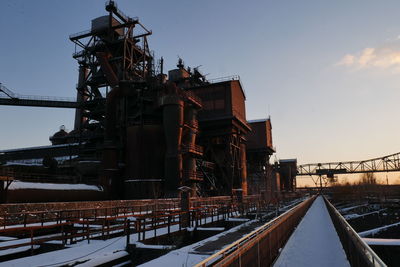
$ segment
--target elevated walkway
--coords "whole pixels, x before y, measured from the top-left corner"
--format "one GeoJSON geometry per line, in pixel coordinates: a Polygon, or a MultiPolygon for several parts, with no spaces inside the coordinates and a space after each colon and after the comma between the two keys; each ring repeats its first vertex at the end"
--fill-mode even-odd
{"type": "Polygon", "coordinates": [[[292,266],[305,266],[309,267],[314,266],[333,266],[337,267],[342,266],[350,266],[345,253],[326,206],[322,196],[318,196],[286,244],[274,265],[275,267],[292,266]]]}
{"type": "Polygon", "coordinates": [[[373,266],[385,267],[386,265],[376,254],[360,237],[330,202],[322,196],[313,196],[271,221],[219,251],[196,265],[196,267],[217,266],[258,266],[293,266],[300,267],[305,266],[309,267],[314,266],[354,266],[358,267],[373,266]]]}
{"type": "Polygon", "coordinates": [[[64,108],[80,108],[81,104],[77,102],[75,98],[58,97],[38,96],[24,95],[20,95],[13,92],[9,89],[0,83],[0,105],[22,106],[33,107],[41,107],[64,108]]]}

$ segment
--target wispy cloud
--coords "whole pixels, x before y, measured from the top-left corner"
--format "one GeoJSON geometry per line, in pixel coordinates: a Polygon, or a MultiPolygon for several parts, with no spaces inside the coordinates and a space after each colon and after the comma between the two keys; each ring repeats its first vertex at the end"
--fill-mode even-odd
{"type": "Polygon", "coordinates": [[[353,70],[370,69],[374,68],[375,69],[387,70],[396,73],[400,72],[400,46],[396,45],[385,46],[377,48],[365,48],[360,52],[353,54],[347,54],[340,59],[335,65],[350,68],[353,70]]]}

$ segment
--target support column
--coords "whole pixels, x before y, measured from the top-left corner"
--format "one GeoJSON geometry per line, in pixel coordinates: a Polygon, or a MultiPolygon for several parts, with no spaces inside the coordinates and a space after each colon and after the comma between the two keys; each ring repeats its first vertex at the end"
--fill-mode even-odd
{"type": "MultiPolygon", "coordinates": [[[[240,160],[241,174],[241,178],[242,192],[243,196],[246,196],[248,191],[247,182],[247,170],[246,151],[246,147],[245,143],[241,143],[240,146],[240,160]]],[[[240,141],[243,142],[243,141],[244,140],[240,141]]]]}
{"type": "Polygon", "coordinates": [[[0,180],[0,203],[5,203],[6,201],[6,195],[5,184],[4,180],[0,180]]]}
{"type": "MultiPolygon", "coordinates": [[[[79,65],[79,75],[77,89],[77,102],[81,104],[82,102],[83,104],[85,100],[86,102],[87,96],[86,97],[87,90],[85,84],[86,78],[87,80],[88,71],[87,67],[83,65],[79,65]]],[[[86,120],[86,119],[83,115],[83,109],[80,107],[76,109],[75,114],[74,129],[75,131],[79,131],[81,129],[82,125],[86,120]]]]}

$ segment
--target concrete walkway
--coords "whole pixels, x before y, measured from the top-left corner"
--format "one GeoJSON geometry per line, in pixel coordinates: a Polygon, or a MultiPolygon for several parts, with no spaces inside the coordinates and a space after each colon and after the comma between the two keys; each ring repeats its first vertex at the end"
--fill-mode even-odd
{"type": "Polygon", "coordinates": [[[300,267],[304,266],[308,267],[315,266],[322,267],[320,266],[329,267],[350,266],[329,214],[326,206],[322,197],[320,195],[314,202],[288,241],[274,265],[279,267],[288,266],[293,266],[300,267]]]}

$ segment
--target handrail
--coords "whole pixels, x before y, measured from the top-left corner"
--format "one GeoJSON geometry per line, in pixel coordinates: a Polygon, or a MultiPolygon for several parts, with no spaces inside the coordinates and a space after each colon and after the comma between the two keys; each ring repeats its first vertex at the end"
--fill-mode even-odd
{"type": "MultiPolygon", "coordinates": [[[[71,102],[76,102],[76,98],[70,97],[60,97],[46,96],[26,95],[21,95],[13,92],[9,89],[0,83],[0,92],[2,92],[9,97],[6,98],[8,98],[20,100],[31,100],[48,101],[52,101],[71,102]]],[[[0,96],[0,98],[5,98],[3,97],[0,96]]]]}
{"type": "MultiPolygon", "coordinates": [[[[42,216],[37,217],[37,221],[30,221],[33,223],[42,222],[42,218],[53,220],[54,218],[54,214],[60,213],[67,214],[65,218],[67,218],[69,213],[74,213],[87,212],[99,215],[103,213],[110,215],[114,212],[118,212],[122,210],[133,210],[140,213],[145,212],[154,212],[159,208],[163,209],[172,207],[175,208],[179,206],[180,201],[177,197],[173,199],[152,199],[134,200],[135,204],[131,201],[112,201],[117,205],[99,207],[63,208],[51,208],[51,204],[46,210],[26,211],[26,204],[24,204],[24,210],[19,212],[7,211],[7,209],[0,209],[0,219],[1,227],[7,228],[5,227],[17,224],[24,224],[24,216],[38,215],[42,216]],[[142,209],[143,206],[147,209],[142,209]]],[[[199,198],[191,198],[192,208],[203,205],[212,203],[218,206],[230,205],[232,204],[232,200],[230,196],[219,196],[221,197],[199,198]]],[[[250,196],[244,199],[245,201],[249,198],[253,201],[257,201],[259,195],[250,196]]],[[[3,208],[7,206],[14,206],[17,204],[4,204],[3,208]]],[[[65,204],[65,202],[60,202],[60,204],[65,204]]],[[[103,202],[108,203],[108,200],[103,202]]]]}
{"type": "Polygon", "coordinates": [[[356,241],[361,247],[363,251],[362,251],[370,262],[369,261],[370,266],[378,266],[383,267],[387,266],[379,257],[368,245],[357,233],[335,207],[324,197],[325,202],[330,210],[332,211],[342,225],[346,232],[352,240],[352,241],[356,241]]]}
{"type": "Polygon", "coordinates": [[[238,250],[241,246],[243,244],[253,239],[261,234],[266,230],[276,223],[281,220],[296,209],[308,203],[308,201],[312,201],[317,196],[313,196],[313,197],[306,200],[288,210],[279,216],[268,222],[245,236],[234,242],[228,246],[223,249],[212,255],[206,259],[195,265],[195,267],[203,267],[208,265],[209,264],[213,264],[216,259],[220,256],[224,256],[227,253],[231,253],[236,250],[238,250]]]}
{"type": "Polygon", "coordinates": [[[11,99],[17,98],[14,92],[13,92],[6,87],[0,83],[0,91],[7,95],[8,97],[13,98],[11,99]]]}
{"type": "Polygon", "coordinates": [[[316,175],[354,173],[382,172],[391,172],[400,170],[400,152],[394,154],[388,155],[382,157],[365,160],[357,161],[338,162],[316,163],[299,165],[297,168],[297,176],[316,175]]]}
{"type": "Polygon", "coordinates": [[[211,79],[207,81],[211,83],[216,83],[228,81],[232,81],[236,80],[240,81],[240,76],[238,75],[230,75],[232,76],[227,76],[211,79]]]}
{"type": "MultiPolygon", "coordinates": [[[[187,211],[183,211],[175,208],[175,207],[162,210],[153,210],[152,213],[138,212],[131,208],[125,208],[121,209],[117,208],[104,208],[106,213],[85,213],[84,210],[76,210],[72,213],[68,210],[64,211],[64,216],[53,211],[53,217],[51,221],[47,221],[44,217],[41,212],[32,213],[29,215],[41,218],[40,225],[33,225],[27,216],[28,214],[24,213],[24,220],[21,226],[0,229],[0,233],[10,234],[11,233],[23,233],[30,234],[30,241],[13,244],[4,246],[0,246],[0,251],[13,248],[30,245],[32,250],[34,245],[53,240],[64,240],[63,245],[65,245],[67,240],[77,237],[85,237],[89,239],[99,234],[104,238],[109,238],[113,231],[125,229],[126,234],[130,232],[125,228],[130,227],[128,222],[131,217],[136,218],[134,228],[139,238],[145,239],[146,232],[154,230],[155,237],[157,234],[157,228],[164,228],[168,230],[169,235],[172,225],[179,224],[179,231],[183,227],[182,224],[183,215],[190,214],[190,224],[196,227],[205,223],[208,217],[213,222],[217,216],[216,220],[220,220],[218,216],[222,215],[222,220],[226,218],[232,210],[230,205],[221,206],[215,205],[206,207],[194,207],[187,211]],[[39,233],[39,235],[34,236],[34,232],[38,235],[38,231],[45,229],[55,228],[61,227],[61,234],[48,237],[41,235],[44,233],[39,233]],[[65,228],[65,226],[74,226],[74,224],[82,224],[87,226],[82,229],[74,232],[65,228]],[[91,224],[102,225],[102,228],[93,228],[88,226],[91,224]],[[68,232],[73,234],[63,234],[68,232]],[[49,222],[53,224],[44,224],[49,222]]],[[[160,233],[161,236],[166,233],[160,233]]],[[[149,207],[148,204],[143,206],[149,207]]]]}

